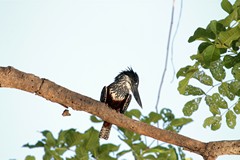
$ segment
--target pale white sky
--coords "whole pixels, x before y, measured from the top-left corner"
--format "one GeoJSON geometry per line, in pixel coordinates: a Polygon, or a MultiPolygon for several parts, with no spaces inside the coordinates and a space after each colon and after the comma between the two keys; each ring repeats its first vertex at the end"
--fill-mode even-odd
{"type": "MultiPolygon", "coordinates": [[[[140,78],[139,90],[143,105],[142,113],[146,115],[155,109],[156,98],[160,80],[163,70],[170,19],[172,1],[155,0],[43,0],[0,0],[0,66],[13,66],[18,69],[27,72],[49,79],[65,87],[98,100],[102,87],[109,84],[120,71],[130,66],[137,72],[140,78]]],[[[1,133],[0,155],[1,159],[23,159],[26,155],[33,154],[40,159],[43,150],[22,148],[22,144],[33,143],[42,138],[38,131],[49,130],[56,135],[62,129],[75,128],[82,133],[93,125],[99,130],[102,124],[94,124],[90,122],[88,113],[71,111],[72,117],[61,117],[64,108],[32,94],[13,89],[6,89],[0,88],[0,95],[1,99],[0,104],[1,108],[0,119],[1,133]]],[[[184,0],[182,17],[178,33],[174,44],[174,62],[176,70],[191,63],[189,56],[196,53],[198,43],[189,44],[187,41],[197,27],[205,27],[210,20],[223,18],[226,14],[220,8],[220,0],[204,0],[198,1],[184,0]]],[[[202,127],[203,120],[210,115],[207,108],[203,103],[197,113],[193,115],[194,122],[184,127],[181,134],[203,141],[209,141],[239,139],[239,124],[234,131],[227,128],[224,121],[221,129],[215,132],[202,127]]],[[[173,72],[170,64],[161,96],[159,108],[168,107],[179,117],[183,115],[181,111],[183,106],[192,97],[185,97],[178,94],[177,89],[178,79],[170,83],[173,72]]],[[[112,130],[109,141],[118,143],[116,131],[112,130]]],[[[175,18],[179,16],[180,0],[176,4],[175,18]]],[[[139,108],[134,99],[129,108],[139,108]]],[[[192,157],[197,160],[202,158],[187,152],[188,156],[192,157]]],[[[230,159],[229,155],[220,158],[220,160],[230,159]]],[[[231,159],[240,159],[235,156],[231,156],[231,159]]],[[[176,20],[173,28],[176,29],[176,20]]]]}

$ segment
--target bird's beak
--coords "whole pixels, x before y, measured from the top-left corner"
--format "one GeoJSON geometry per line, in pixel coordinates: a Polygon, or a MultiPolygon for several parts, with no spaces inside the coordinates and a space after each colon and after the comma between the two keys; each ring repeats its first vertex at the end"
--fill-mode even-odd
{"type": "Polygon", "coordinates": [[[137,87],[133,87],[133,94],[135,99],[141,108],[142,108],[142,104],[139,93],[137,87]]]}

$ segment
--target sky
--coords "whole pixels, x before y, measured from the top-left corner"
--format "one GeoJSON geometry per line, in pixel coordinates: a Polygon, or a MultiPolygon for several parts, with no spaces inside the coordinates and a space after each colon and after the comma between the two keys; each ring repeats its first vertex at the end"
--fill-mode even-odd
{"type": "MultiPolygon", "coordinates": [[[[118,73],[130,66],[137,72],[140,78],[139,90],[143,106],[142,113],[146,115],[150,112],[155,110],[155,106],[159,84],[163,73],[172,5],[172,1],[156,0],[43,0],[0,0],[0,66],[12,66],[25,72],[34,74],[40,77],[48,79],[71,90],[98,100],[103,86],[110,84],[118,73]]],[[[101,124],[90,123],[88,112],[71,111],[72,117],[62,117],[63,107],[32,94],[14,89],[0,88],[0,104],[1,108],[0,117],[1,133],[0,156],[2,160],[13,159],[23,159],[27,155],[31,154],[40,159],[44,151],[37,149],[31,149],[23,148],[22,145],[28,143],[32,144],[43,138],[39,131],[50,130],[56,135],[61,130],[75,128],[82,133],[92,126],[100,130],[101,124]]],[[[196,53],[198,43],[187,43],[188,39],[198,27],[205,27],[211,20],[224,18],[227,14],[221,9],[219,0],[204,0],[198,1],[184,0],[181,20],[173,47],[173,60],[176,70],[189,64],[193,64],[189,56],[196,53]]],[[[224,122],[218,131],[202,128],[203,120],[210,115],[204,102],[193,116],[194,122],[184,127],[180,133],[186,136],[206,142],[211,141],[239,139],[239,116],[237,120],[238,124],[234,130],[228,128],[224,122]]],[[[160,98],[159,109],[169,107],[177,117],[183,117],[182,106],[192,98],[179,95],[177,88],[179,80],[175,78],[171,83],[174,72],[170,60],[160,98]]],[[[173,31],[175,31],[180,9],[180,0],[175,3],[175,19],[173,25],[173,31]]],[[[113,129],[108,141],[119,143],[113,129]]],[[[222,156],[217,160],[240,159],[236,156],[222,156]]],[[[133,98],[129,108],[134,109],[140,109],[133,98]]],[[[198,160],[203,158],[192,153],[186,152],[189,157],[198,160]]]]}

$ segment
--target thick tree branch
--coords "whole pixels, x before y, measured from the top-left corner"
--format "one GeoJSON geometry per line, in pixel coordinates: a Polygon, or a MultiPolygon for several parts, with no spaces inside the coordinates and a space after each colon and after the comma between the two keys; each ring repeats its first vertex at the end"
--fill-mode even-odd
{"type": "Polygon", "coordinates": [[[104,120],[142,135],[148,136],[158,140],[179,146],[185,149],[203,156],[205,159],[209,160],[216,159],[219,155],[234,154],[240,154],[240,140],[232,141],[221,141],[205,143],[197,140],[192,139],[182,135],[169,131],[160,129],[142,122],[136,121],[116,112],[116,111],[108,108],[105,104],[75,92],[69,90],[46,79],[38,77],[32,74],[22,72],[12,67],[0,67],[0,87],[14,88],[33,93],[44,98],[53,102],[58,103],[64,106],[68,106],[75,110],[84,111],[97,116],[104,120]]]}

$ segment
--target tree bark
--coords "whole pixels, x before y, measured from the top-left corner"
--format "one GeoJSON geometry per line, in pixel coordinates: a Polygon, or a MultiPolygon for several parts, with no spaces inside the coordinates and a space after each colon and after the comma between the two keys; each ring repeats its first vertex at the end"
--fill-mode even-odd
{"type": "Polygon", "coordinates": [[[132,131],[139,134],[154,138],[155,139],[182,147],[186,150],[193,152],[200,155],[207,160],[212,160],[216,159],[219,155],[230,155],[228,154],[240,155],[240,140],[226,141],[219,141],[206,143],[169,131],[158,128],[139,121],[133,120],[123,115],[118,113],[114,110],[110,109],[107,105],[91,98],[69,90],[68,89],[56,84],[53,82],[44,78],[40,78],[32,74],[22,72],[12,67],[0,67],[0,87],[14,88],[33,93],[46,99],[59,104],[70,107],[75,110],[84,111],[97,116],[103,120],[132,131]]]}

